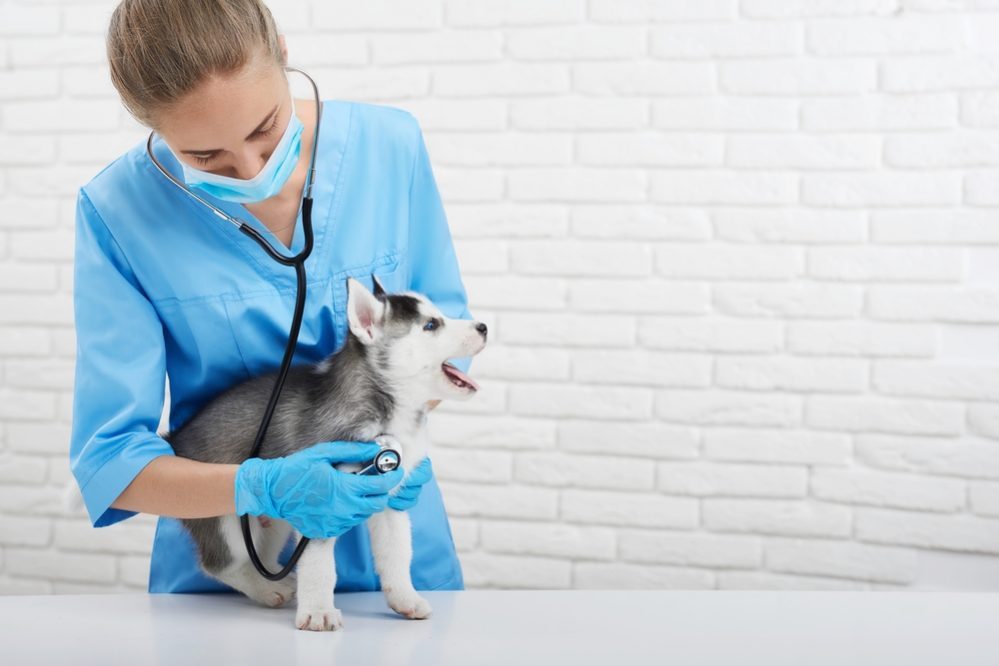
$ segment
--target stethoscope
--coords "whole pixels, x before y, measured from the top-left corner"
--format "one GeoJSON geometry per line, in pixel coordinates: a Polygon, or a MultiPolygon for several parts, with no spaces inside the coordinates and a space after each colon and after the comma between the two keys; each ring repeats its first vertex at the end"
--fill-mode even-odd
{"type": "MultiPolygon", "coordinates": [[[[316,120],[311,152],[310,165],[303,193],[302,210],[305,244],[302,250],[295,256],[288,257],[279,252],[254,228],[244,221],[230,215],[194,192],[163,167],[153,154],[152,147],[153,131],[147,139],[146,150],[153,163],[167,178],[190,196],[209,208],[220,218],[235,225],[240,231],[252,238],[275,260],[285,265],[295,266],[297,280],[296,301],[289,337],[275,384],[256,437],[250,457],[257,457],[286,378],[297,343],[306,297],[306,276],[304,263],[313,249],[313,233],[311,215],[313,202],[312,189],[315,173],[315,160],[321,122],[321,106],[318,89],[314,80],[302,70],[285,65],[286,70],[298,72],[309,78],[314,94],[316,110],[316,120]]],[[[276,573],[270,572],[261,562],[255,549],[250,531],[249,514],[244,514],[240,517],[244,540],[249,557],[260,574],[270,580],[281,580],[293,569],[310,539],[303,537],[283,569],[276,573]]],[[[389,472],[397,468],[400,462],[399,453],[382,442],[383,448],[368,465],[355,473],[362,474],[377,474],[389,472]]],[[[381,436],[383,441],[391,441],[390,436],[381,436]]]]}

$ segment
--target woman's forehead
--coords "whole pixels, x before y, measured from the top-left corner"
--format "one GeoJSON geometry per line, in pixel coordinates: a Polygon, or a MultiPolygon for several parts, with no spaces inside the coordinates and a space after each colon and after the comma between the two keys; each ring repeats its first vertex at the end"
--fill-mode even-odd
{"type": "Polygon", "coordinates": [[[240,144],[252,133],[276,106],[285,103],[289,93],[286,76],[278,64],[265,65],[253,64],[236,73],[210,75],[190,92],[160,114],[159,132],[180,150],[209,150],[240,144]]]}

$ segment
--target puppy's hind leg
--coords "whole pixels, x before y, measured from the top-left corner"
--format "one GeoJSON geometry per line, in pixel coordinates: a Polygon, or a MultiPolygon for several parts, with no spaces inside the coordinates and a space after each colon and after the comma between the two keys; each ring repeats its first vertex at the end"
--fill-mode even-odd
{"type": "Polygon", "coordinates": [[[412,530],[409,515],[404,511],[398,511],[388,507],[384,510],[371,515],[367,521],[376,571],[379,575],[382,588],[389,606],[398,613],[410,619],[425,619],[431,615],[432,608],[428,601],[417,593],[412,583],[410,572],[412,556],[412,530]]]}
{"type": "MultiPolygon", "coordinates": [[[[191,533],[198,546],[203,569],[210,575],[261,604],[270,607],[280,607],[295,596],[295,578],[272,581],[261,576],[247,555],[239,518],[235,514],[203,519],[184,519],[184,523],[191,533]]],[[[277,556],[291,529],[285,521],[275,521],[270,528],[262,528],[256,517],[250,515],[250,526],[255,548],[266,567],[272,571],[278,571],[277,556]]]]}

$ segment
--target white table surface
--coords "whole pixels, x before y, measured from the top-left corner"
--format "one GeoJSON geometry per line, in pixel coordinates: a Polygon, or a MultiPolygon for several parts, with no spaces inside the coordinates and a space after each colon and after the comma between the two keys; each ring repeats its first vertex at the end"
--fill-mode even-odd
{"type": "Polygon", "coordinates": [[[311,632],[294,629],[294,604],[278,609],[264,608],[237,594],[155,594],[0,596],[0,663],[11,666],[26,664],[209,664],[213,666],[253,664],[391,664],[422,665],[635,664],[745,664],[809,666],[819,664],[934,664],[999,664],[999,594],[874,591],[648,591],[572,590],[542,591],[468,590],[423,592],[435,610],[428,620],[406,620],[388,609],[381,592],[337,593],[335,603],[344,613],[344,629],[333,632],[311,632]]]}

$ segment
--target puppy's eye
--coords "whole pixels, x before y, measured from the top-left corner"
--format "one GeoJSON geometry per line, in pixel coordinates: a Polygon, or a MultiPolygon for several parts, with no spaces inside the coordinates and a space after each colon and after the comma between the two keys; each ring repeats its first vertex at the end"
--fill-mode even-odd
{"type": "Polygon", "coordinates": [[[439,325],[439,320],[435,318],[431,319],[424,325],[423,330],[428,331],[432,331],[436,329],[439,325]]]}

